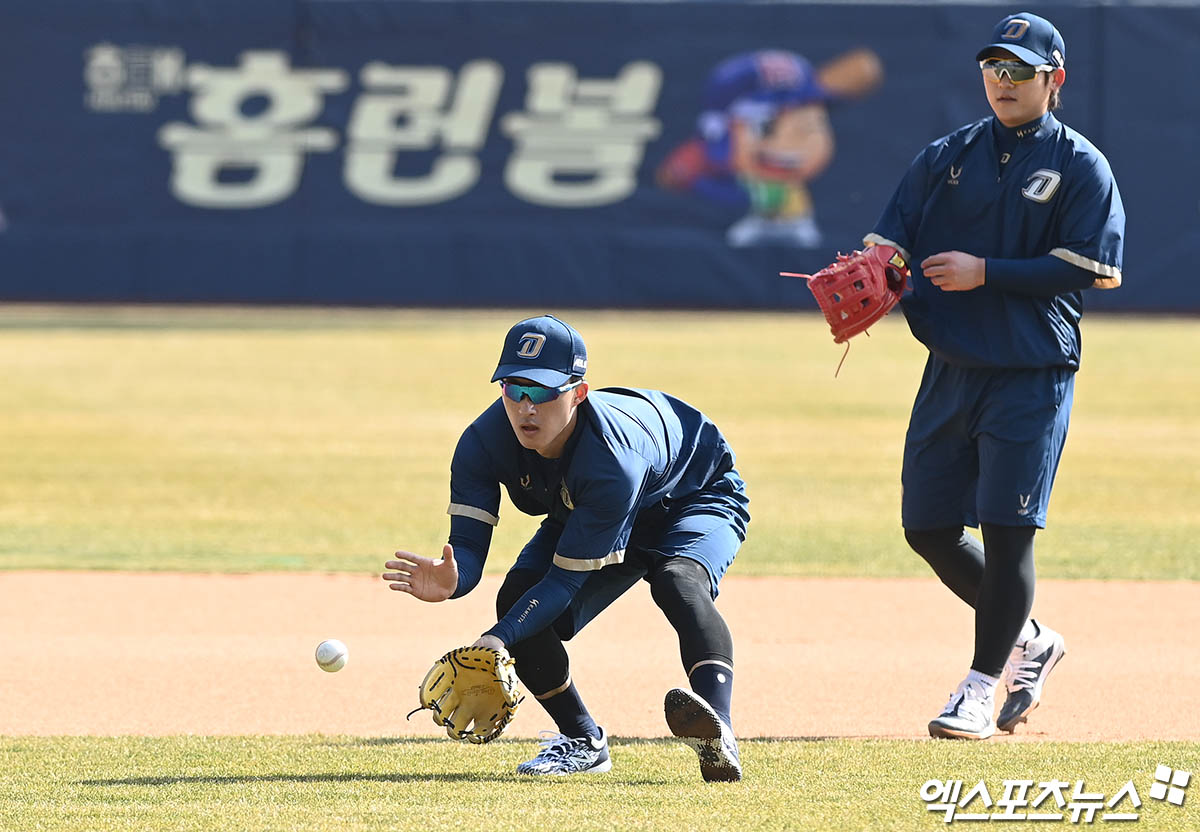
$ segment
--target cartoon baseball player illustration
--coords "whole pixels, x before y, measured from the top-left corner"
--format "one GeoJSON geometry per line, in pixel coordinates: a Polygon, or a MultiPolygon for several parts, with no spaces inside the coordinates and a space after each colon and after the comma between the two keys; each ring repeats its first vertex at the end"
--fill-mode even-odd
{"type": "Polygon", "coordinates": [[[834,155],[835,141],[827,110],[828,103],[863,95],[876,87],[882,78],[882,66],[874,51],[857,48],[816,69],[803,56],[784,50],[764,50],[736,55],[721,62],[708,77],[698,124],[699,135],[674,150],[656,172],[659,185],[740,208],[749,212],[727,230],[726,239],[735,248],[769,242],[811,249],[820,245],[821,236],[807,185],[827,168],[834,155]]]}
{"type": "Polygon", "coordinates": [[[721,580],[746,536],[748,499],[729,444],[714,423],[693,407],[660,391],[620,388],[590,390],[586,381],[587,355],[582,336],[567,323],[547,315],[518,322],[507,334],[492,381],[500,383],[502,395],[462,433],[451,464],[450,534],[439,561],[400,550],[383,575],[391,588],[433,603],[463,596],[478,584],[498,517],[501,485],[522,513],[546,516],[507,574],[497,598],[498,621],[471,646],[506,649],[516,662],[517,675],[558,727],[534,758],[517,766],[519,774],[562,775],[610,770],[608,737],[591,716],[573,682],[564,643],[640,579],[649,582],[652,597],[675,630],[691,690],[674,689],[665,694],[665,716],[672,733],[696,750],[705,781],[740,780],[741,766],[730,714],[733,677],[733,644],[729,628],[714,604],[721,580]]]}
{"type": "Polygon", "coordinates": [[[1029,616],[1035,596],[1034,535],[1045,526],[1049,498],[1067,431],[1081,349],[1082,290],[1116,288],[1121,281],[1125,212],[1106,157],[1082,135],[1054,118],[1066,78],[1064,38],[1047,19],[1024,12],[1004,17],[977,56],[983,88],[994,115],[966,125],[926,146],[916,157],[865,243],[892,247],[910,265],[913,291],[900,300],[910,330],[930,350],[906,435],[902,474],[902,519],[906,540],[953,592],[975,610],[974,655],[967,676],[928,728],[933,737],[983,740],[999,729],[1012,732],[1041,701],[1046,679],[1066,652],[1063,636],[1029,616]],[[1008,695],[996,719],[994,694],[1002,675],[1008,695]],[[982,543],[964,530],[964,525],[981,527],[982,543]]]}

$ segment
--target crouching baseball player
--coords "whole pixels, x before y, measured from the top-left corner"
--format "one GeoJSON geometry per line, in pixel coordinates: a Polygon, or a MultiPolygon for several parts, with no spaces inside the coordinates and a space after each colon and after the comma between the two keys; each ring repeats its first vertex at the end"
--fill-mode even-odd
{"type": "Polygon", "coordinates": [[[606,732],[594,721],[572,679],[564,643],[640,579],[648,582],[654,600],[678,634],[681,657],[692,690],[673,689],[665,695],[665,718],[673,734],[696,750],[705,781],[739,781],[742,771],[730,715],[734,649],[729,628],[714,603],[720,581],[745,538],[749,504],[731,449],[716,425],[697,409],[660,391],[618,388],[590,391],[586,381],[587,355],[580,333],[559,319],[548,315],[518,322],[508,333],[492,381],[500,384],[502,395],[462,433],[451,464],[450,535],[439,560],[400,550],[386,565],[390,588],[433,603],[463,596],[478,584],[499,510],[501,485],[521,512],[546,516],[509,571],[497,596],[497,621],[473,646],[506,649],[515,661],[518,677],[557,725],[534,758],[516,767],[524,775],[559,775],[606,772],[611,766],[606,732]]]}

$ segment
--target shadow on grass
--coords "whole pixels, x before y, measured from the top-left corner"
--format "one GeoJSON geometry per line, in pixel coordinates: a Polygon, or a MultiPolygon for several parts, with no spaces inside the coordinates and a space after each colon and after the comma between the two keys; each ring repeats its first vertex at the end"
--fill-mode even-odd
{"type": "Polygon", "coordinates": [[[278,782],[308,783],[313,782],[357,782],[361,781],[397,783],[436,781],[443,782],[488,782],[517,781],[517,775],[500,773],[490,774],[449,773],[429,774],[366,774],[344,773],[319,773],[312,774],[233,775],[223,776],[170,776],[83,780],[75,782],[79,785],[92,786],[156,786],[186,784],[210,784],[225,785],[278,782]]]}
{"type": "MultiPolygon", "coordinates": [[[[767,744],[785,742],[789,743],[824,742],[847,739],[871,739],[876,738],[869,736],[855,737],[831,736],[788,736],[766,737],[742,737],[737,739],[740,746],[751,744],[767,744]]],[[[640,737],[611,737],[610,741],[615,745],[673,745],[681,743],[679,739],[671,737],[645,738],[640,737]]]]}
{"type": "MultiPolygon", "coordinates": [[[[489,773],[358,774],[348,773],[199,776],[168,776],[81,780],[75,785],[90,786],[133,786],[138,787],[207,784],[218,785],[241,785],[253,783],[331,783],[346,782],[423,783],[433,782],[448,783],[458,782],[479,783],[489,782],[528,783],[561,782],[568,778],[535,778],[518,775],[513,772],[489,773]]],[[[655,778],[636,778],[622,781],[625,786],[663,786],[673,781],[655,778]]],[[[612,784],[608,778],[598,778],[585,781],[599,787],[612,784]]]]}
{"type": "MultiPolygon", "coordinates": [[[[271,782],[296,783],[379,782],[392,783],[441,782],[495,782],[526,783],[543,782],[542,778],[531,778],[508,771],[488,773],[441,772],[378,774],[350,773],[166,776],[79,780],[75,784],[86,786],[162,786],[196,784],[228,785],[271,782]]],[[[424,746],[448,743],[445,737],[353,737],[325,739],[321,744],[335,746],[424,746]]],[[[741,741],[742,745],[782,742],[818,743],[847,738],[827,736],[750,737],[741,741]]],[[[662,746],[679,744],[679,740],[671,737],[645,738],[641,737],[611,737],[614,746],[662,746]]],[[[655,778],[637,778],[629,781],[627,785],[665,785],[674,781],[655,778]]],[[[526,745],[535,741],[527,738],[505,738],[494,741],[494,745],[526,745]]],[[[609,778],[599,778],[590,782],[602,785],[609,778]]]]}
{"type": "MultiPolygon", "coordinates": [[[[383,746],[396,745],[422,745],[447,742],[447,738],[443,737],[432,738],[426,737],[373,737],[369,738],[354,738],[345,742],[330,741],[326,744],[335,745],[383,746]]],[[[825,742],[852,739],[880,739],[875,735],[850,736],[815,735],[811,736],[786,736],[739,738],[739,744],[789,742],[825,742]]],[[[676,737],[638,737],[610,736],[609,740],[612,745],[674,745],[680,742],[676,737]]],[[[516,744],[532,744],[538,741],[534,738],[503,738],[492,742],[493,746],[516,744]]]]}

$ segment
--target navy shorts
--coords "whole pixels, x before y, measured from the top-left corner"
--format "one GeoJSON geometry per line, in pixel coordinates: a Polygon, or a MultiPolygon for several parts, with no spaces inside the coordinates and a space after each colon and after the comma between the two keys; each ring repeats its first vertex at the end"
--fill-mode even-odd
{"type": "Polygon", "coordinates": [[[902,477],[902,521],[905,529],[920,530],[979,525],[980,521],[996,525],[1044,527],[1051,490],[1067,433],[1073,396],[1074,371],[1064,367],[1036,368],[967,368],[950,365],[931,354],[915,401],[905,443],[902,477]]]}
{"type": "MultiPolygon", "coordinates": [[[[568,608],[554,623],[555,632],[563,639],[569,639],[635,584],[653,573],[663,558],[686,557],[701,564],[708,574],[710,595],[715,599],[719,590],[719,582],[733,561],[745,537],[749,519],[748,502],[743,482],[735,469],[722,475],[707,487],[684,502],[673,504],[661,512],[647,512],[636,522],[622,562],[605,566],[589,575],[572,600],[568,608]]],[[[547,571],[552,561],[557,535],[543,535],[540,530],[522,551],[512,569],[547,571]]]]}

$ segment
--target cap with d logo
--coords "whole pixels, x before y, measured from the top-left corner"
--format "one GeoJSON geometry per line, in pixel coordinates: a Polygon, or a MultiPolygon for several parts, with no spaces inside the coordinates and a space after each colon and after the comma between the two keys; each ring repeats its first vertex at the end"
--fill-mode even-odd
{"type": "Polygon", "coordinates": [[[975,60],[983,60],[989,51],[997,48],[1007,50],[1025,63],[1033,65],[1047,65],[1057,68],[1065,68],[1065,43],[1062,36],[1052,23],[1042,17],[1025,12],[1006,16],[996,25],[991,38],[992,42],[979,51],[975,60]]]}
{"type": "Polygon", "coordinates": [[[583,376],[587,368],[587,353],[582,338],[574,328],[551,315],[544,315],[519,322],[508,331],[492,382],[511,377],[523,378],[547,387],[558,387],[566,384],[572,376],[583,376]]]}

